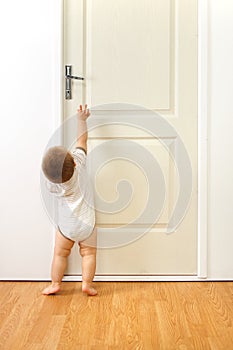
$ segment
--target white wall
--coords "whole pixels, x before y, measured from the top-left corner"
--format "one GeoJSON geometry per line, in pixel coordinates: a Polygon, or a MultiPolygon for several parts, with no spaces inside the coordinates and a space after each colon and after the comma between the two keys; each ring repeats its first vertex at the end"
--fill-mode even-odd
{"type": "Polygon", "coordinates": [[[56,19],[57,14],[54,10],[57,6],[57,0],[39,0],[35,1],[27,0],[12,0],[1,2],[0,7],[0,41],[1,45],[0,66],[0,91],[1,135],[0,140],[1,146],[0,217],[0,279],[24,279],[49,277],[50,268],[52,237],[52,227],[43,209],[40,194],[39,174],[41,157],[45,146],[52,131],[54,119],[53,83],[54,85],[53,53],[55,38],[56,19]]]}
{"type": "MultiPolygon", "coordinates": [[[[0,138],[1,148],[0,215],[1,219],[0,234],[0,279],[40,279],[49,278],[52,243],[52,226],[44,211],[40,197],[39,174],[41,158],[44,148],[52,132],[55,119],[58,115],[59,107],[55,103],[54,86],[58,83],[58,68],[54,62],[58,56],[59,0],[13,0],[0,3],[0,39],[1,45],[0,68],[0,101],[1,119],[0,138]]],[[[209,90],[208,104],[209,126],[208,132],[210,156],[209,160],[208,257],[208,278],[233,278],[233,231],[231,221],[233,217],[233,176],[232,155],[233,143],[232,139],[233,119],[231,110],[233,78],[232,70],[233,54],[233,4],[231,0],[209,0],[209,90]]]]}
{"type": "Polygon", "coordinates": [[[208,73],[209,95],[208,101],[209,119],[209,185],[208,204],[209,208],[208,213],[208,276],[211,278],[233,278],[233,227],[232,223],[233,217],[233,113],[232,109],[233,93],[233,4],[232,0],[209,0],[209,69],[208,73]]]}

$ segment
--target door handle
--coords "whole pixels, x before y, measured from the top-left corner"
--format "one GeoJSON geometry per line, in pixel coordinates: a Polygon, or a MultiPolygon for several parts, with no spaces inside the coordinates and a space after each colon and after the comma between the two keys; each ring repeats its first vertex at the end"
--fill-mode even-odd
{"type": "Polygon", "coordinates": [[[73,76],[72,73],[72,66],[70,65],[66,65],[65,68],[65,99],[68,100],[72,99],[72,79],[80,80],[84,80],[84,78],[83,77],[73,76]]]}
{"type": "Polygon", "coordinates": [[[70,79],[84,80],[84,78],[83,77],[79,77],[71,75],[66,75],[65,78],[70,79]]]}

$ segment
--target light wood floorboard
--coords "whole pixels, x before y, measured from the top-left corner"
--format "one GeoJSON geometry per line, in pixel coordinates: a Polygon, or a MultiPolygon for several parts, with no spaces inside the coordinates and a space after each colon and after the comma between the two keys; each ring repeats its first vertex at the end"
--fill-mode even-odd
{"type": "Polygon", "coordinates": [[[88,297],[81,292],[81,282],[64,282],[61,291],[56,295],[46,297],[41,294],[41,290],[49,283],[45,282],[0,282],[0,349],[31,350],[69,350],[75,349],[82,350],[111,350],[115,349],[124,350],[151,350],[171,350],[175,349],[186,350],[198,349],[209,350],[233,350],[233,282],[99,282],[95,284],[99,294],[95,297],[88,297]]]}

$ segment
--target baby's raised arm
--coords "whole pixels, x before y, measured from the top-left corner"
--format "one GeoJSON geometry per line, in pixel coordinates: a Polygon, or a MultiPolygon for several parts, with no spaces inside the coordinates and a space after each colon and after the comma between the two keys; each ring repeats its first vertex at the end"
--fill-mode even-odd
{"type": "Polygon", "coordinates": [[[78,130],[77,143],[77,147],[81,147],[82,148],[87,152],[87,139],[88,137],[86,120],[90,115],[89,109],[87,109],[87,104],[85,104],[85,107],[83,111],[82,106],[81,104],[80,107],[78,110],[78,130]]]}

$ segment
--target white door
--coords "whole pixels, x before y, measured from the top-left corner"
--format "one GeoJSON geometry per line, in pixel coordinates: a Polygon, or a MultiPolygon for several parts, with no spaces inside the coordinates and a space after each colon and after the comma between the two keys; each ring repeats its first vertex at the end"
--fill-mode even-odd
{"type": "MultiPolygon", "coordinates": [[[[129,0],[125,1],[105,0],[64,0],[64,65],[72,65],[72,74],[86,78],[84,81],[72,80],[72,99],[64,101],[64,120],[73,116],[80,103],[88,103],[92,111],[92,115],[88,122],[90,128],[88,146],[90,171],[94,180],[97,208],[97,218],[100,246],[98,253],[97,274],[102,275],[197,275],[197,0],[129,0]],[[142,215],[146,207],[147,213],[142,215]]],[[[81,270],[77,247],[70,257],[67,275],[79,275],[81,270]]],[[[72,123],[66,123],[64,130],[64,144],[70,148],[75,140],[76,130],[72,123]]]]}

